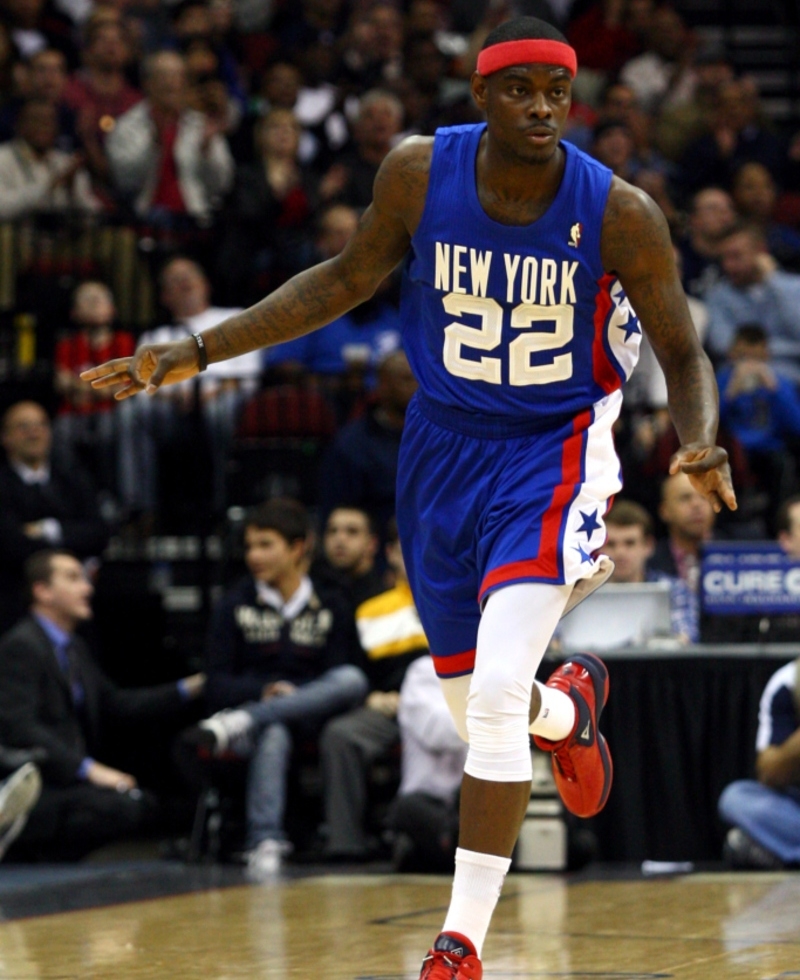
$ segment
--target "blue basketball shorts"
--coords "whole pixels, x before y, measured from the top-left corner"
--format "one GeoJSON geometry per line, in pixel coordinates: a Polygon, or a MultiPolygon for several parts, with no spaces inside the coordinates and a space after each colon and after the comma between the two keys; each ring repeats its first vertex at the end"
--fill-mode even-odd
{"type": "Polygon", "coordinates": [[[597,552],[606,539],[604,516],[621,485],[620,466],[613,444],[612,428],[621,408],[622,394],[617,390],[576,417],[564,418],[537,432],[527,420],[522,425],[478,419],[434,403],[419,392],[408,407],[399,458],[397,508],[398,528],[410,584],[439,677],[454,677],[473,671],[481,603],[494,590],[513,583],[532,582],[567,585],[595,573],[597,552]]]}

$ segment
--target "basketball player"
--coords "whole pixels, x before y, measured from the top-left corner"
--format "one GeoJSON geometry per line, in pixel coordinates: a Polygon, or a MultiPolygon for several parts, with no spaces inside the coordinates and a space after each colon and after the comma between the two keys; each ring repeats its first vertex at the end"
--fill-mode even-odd
{"type": "Polygon", "coordinates": [[[112,361],[83,375],[97,387],[119,385],[118,399],[194,376],[205,365],[315,330],[369,297],[394,266],[405,258],[402,310],[405,347],[421,388],[408,409],[399,469],[398,522],[412,589],[448,703],[469,748],[461,797],[460,837],[451,904],[441,933],[423,963],[423,980],[480,980],[480,953],[527,805],[531,774],[529,729],[540,747],[552,750],[554,778],[571,812],[590,817],[605,804],[613,775],[610,754],[596,724],[609,692],[606,668],[595,656],[576,655],[541,686],[533,678],[562,612],[609,577],[612,563],[597,553],[605,538],[603,516],[621,483],[610,430],[620,410],[622,385],[635,365],[643,327],[666,375],[671,414],[682,444],[671,463],[671,472],[685,471],[716,508],[737,506],[725,452],[716,446],[717,394],[713,372],[697,340],[675,267],[666,220],[651,200],[561,139],[577,65],[574,52],[559,32],[541,20],[525,17],[502,24],[487,37],[471,84],[474,98],[489,123],[442,130],[433,138],[412,137],[390,152],[376,177],[373,202],[342,254],[300,274],[249,310],[192,339],[140,349],[133,358],[112,361]]]}

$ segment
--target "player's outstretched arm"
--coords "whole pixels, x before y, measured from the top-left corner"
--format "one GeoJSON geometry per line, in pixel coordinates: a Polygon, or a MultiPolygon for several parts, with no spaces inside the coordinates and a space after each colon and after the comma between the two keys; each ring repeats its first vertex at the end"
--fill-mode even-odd
{"type": "MultiPolygon", "coordinates": [[[[392,151],[384,161],[375,180],[373,201],[361,219],[357,230],[340,255],[298,274],[260,302],[201,334],[210,364],[306,334],[334,320],[373,295],[378,285],[404,257],[424,206],[432,145],[431,139],[409,138],[392,151]]],[[[145,388],[150,394],[161,386],[179,382],[199,373],[199,347],[192,337],[175,342],[141,347],[132,357],[113,360],[80,375],[96,388],[117,387],[115,398],[124,399],[145,388]]]]}
{"type": "Polygon", "coordinates": [[[605,213],[602,237],[602,255],[605,269],[617,275],[652,345],[666,378],[670,413],[682,445],[671,461],[670,473],[685,472],[719,512],[724,504],[733,510],[737,507],[726,451],[715,444],[718,422],[718,392],[713,369],[697,337],[677,270],[667,222],[662,212],[649,195],[614,177],[605,213]]]}

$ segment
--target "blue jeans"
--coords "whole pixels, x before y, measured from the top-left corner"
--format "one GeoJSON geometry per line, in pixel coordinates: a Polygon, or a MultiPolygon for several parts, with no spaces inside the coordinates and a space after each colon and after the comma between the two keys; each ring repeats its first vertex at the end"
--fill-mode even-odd
{"type": "Polygon", "coordinates": [[[739,827],[758,843],[787,864],[800,864],[800,789],[792,787],[785,791],[774,790],[754,780],[741,780],[728,785],[721,795],[718,806],[720,816],[727,822],[739,827]]]}
{"type": "Polygon", "coordinates": [[[256,725],[254,736],[255,747],[249,764],[246,795],[247,833],[246,848],[251,849],[267,838],[282,840],[286,838],[283,823],[286,801],[287,775],[293,743],[292,728],[298,725],[318,727],[326,719],[355,707],[363,701],[368,691],[368,680],[359,668],[352,665],[343,665],[329,670],[318,678],[296,689],[293,693],[263,701],[248,703],[242,706],[252,717],[256,725]]]}

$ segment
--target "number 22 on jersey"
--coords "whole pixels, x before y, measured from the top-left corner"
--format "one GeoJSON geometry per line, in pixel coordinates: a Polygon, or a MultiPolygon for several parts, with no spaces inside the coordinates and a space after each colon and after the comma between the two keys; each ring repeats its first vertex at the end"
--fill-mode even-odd
{"type": "MultiPolygon", "coordinates": [[[[555,354],[547,363],[531,364],[531,354],[562,350],[573,338],[574,307],[568,304],[544,305],[522,303],[511,309],[510,324],[513,329],[527,330],[510,342],[508,349],[508,383],[513,386],[527,386],[565,381],[573,375],[572,353],[555,354]],[[535,330],[535,324],[553,324],[555,329],[535,330]]],[[[502,344],[503,308],[494,298],[450,293],[441,298],[446,313],[452,317],[475,316],[480,319],[480,327],[474,327],[455,319],[444,328],[443,362],[448,372],[454,376],[499,385],[503,383],[503,360],[498,356],[463,357],[463,350],[494,351],[502,344]]]]}

